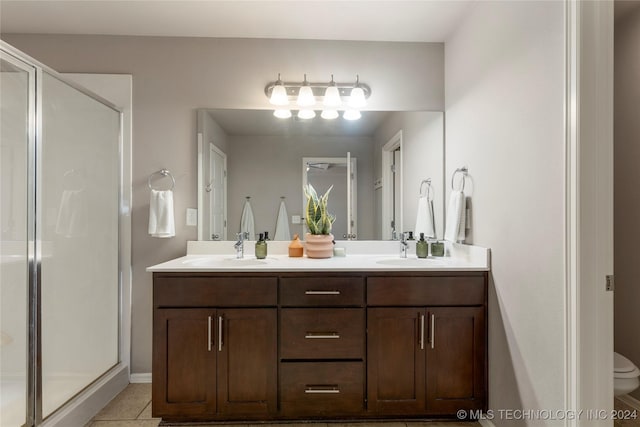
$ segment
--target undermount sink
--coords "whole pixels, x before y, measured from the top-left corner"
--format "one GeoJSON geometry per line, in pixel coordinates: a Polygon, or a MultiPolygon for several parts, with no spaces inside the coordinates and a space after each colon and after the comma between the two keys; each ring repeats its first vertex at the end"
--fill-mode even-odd
{"type": "Polygon", "coordinates": [[[445,265],[444,261],[439,259],[427,258],[390,258],[376,261],[377,264],[397,266],[406,267],[424,267],[440,265],[445,265]]]}
{"type": "Polygon", "coordinates": [[[183,261],[182,263],[187,265],[198,266],[240,266],[263,265],[268,263],[265,261],[252,258],[231,258],[209,257],[202,257],[200,258],[188,259],[183,261]]]}

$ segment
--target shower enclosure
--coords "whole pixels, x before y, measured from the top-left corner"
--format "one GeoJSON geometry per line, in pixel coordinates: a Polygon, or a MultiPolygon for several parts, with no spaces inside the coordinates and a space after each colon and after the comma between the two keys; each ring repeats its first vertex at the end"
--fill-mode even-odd
{"type": "Polygon", "coordinates": [[[119,236],[121,138],[121,113],[107,102],[63,80],[58,74],[5,44],[0,42],[0,300],[0,426],[39,426],[119,364],[119,321],[120,317],[119,236]]]}

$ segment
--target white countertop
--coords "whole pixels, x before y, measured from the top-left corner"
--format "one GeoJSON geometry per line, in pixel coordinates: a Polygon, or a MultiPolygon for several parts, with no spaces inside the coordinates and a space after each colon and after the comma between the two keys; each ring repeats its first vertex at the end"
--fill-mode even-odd
{"type": "Polygon", "coordinates": [[[347,255],[343,257],[334,257],[325,259],[291,258],[287,255],[288,242],[269,242],[267,259],[257,260],[253,254],[254,241],[245,242],[244,258],[238,260],[232,246],[234,242],[188,242],[187,255],[146,268],[150,272],[292,272],[315,271],[466,271],[490,271],[490,250],[475,246],[446,243],[446,257],[431,257],[424,259],[417,258],[415,254],[415,242],[411,242],[406,259],[399,257],[399,242],[360,241],[336,241],[336,247],[345,248],[347,255]]]}

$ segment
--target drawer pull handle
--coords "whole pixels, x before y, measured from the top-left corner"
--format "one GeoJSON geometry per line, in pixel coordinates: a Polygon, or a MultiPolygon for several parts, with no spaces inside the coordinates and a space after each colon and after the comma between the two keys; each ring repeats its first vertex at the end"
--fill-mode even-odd
{"type": "Polygon", "coordinates": [[[420,316],[420,349],[423,350],[424,350],[425,328],[425,323],[424,325],[425,317],[422,313],[420,316]]]}
{"type": "Polygon", "coordinates": [[[222,351],[223,341],[223,323],[224,319],[223,316],[219,316],[218,327],[218,351],[220,352],[222,351]]]}
{"type": "Polygon", "coordinates": [[[435,329],[436,325],[435,320],[435,314],[431,314],[431,349],[434,349],[435,345],[435,329]]]}
{"type": "Polygon", "coordinates": [[[308,385],[305,389],[305,393],[308,394],[339,394],[340,392],[339,387],[336,385],[322,386],[316,386],[308,385]]]}
{"type": "Polygon", "coordinates": [[[305,290],[305,295],[339,295],[342,293],[338,290],[330,290],[326,291],[318,290],[307,290],[306,292],[305,290]]]}
{"type": "Polygon", "coordinates": [[[340,335],[336,332],[307,332],[305,335],[305,339],[339,339],[340,335]]]}

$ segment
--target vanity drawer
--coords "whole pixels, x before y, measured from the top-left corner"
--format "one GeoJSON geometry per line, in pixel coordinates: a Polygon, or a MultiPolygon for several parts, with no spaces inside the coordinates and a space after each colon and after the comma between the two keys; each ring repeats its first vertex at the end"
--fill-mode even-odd
{"type": "Polygon", "coordinates": [[[362,306],[364,303],[364,277],[282,277],[280,280],[280,301],[283,306],[362,306]]]}
{"type": "Polygon", "coordinates": [[[263,306],[277,306],[277,277],[243,277],[223,276],[201,277],[177,277],[158,277],[154,278],[153,298],[155,307],[240,307],[263,306]]]}
{"type": "Polygon", "coordinates": [[[293,363],[281,363],[280,368],[281,376],[280,380],[281,388],[281,408],[284,415],[289,416],[330,416],[356,414],[364,411],[364,364],[360,362],[320,362],[316,363],[297,362],[293,363]]]}
{"type": "Polygon", "coordinates": [[[330,309],[308,308],[290,308],[281,310],[280,355],[282,359],[363,359],[365,350],[365,310],[361,308],[338,308],[330,309]]]}
{"type": "Polygon", "coordinates": [[[485,301],[485,281],[484,276],[431,276],[427,277],[413,276],[400,276],[368,277],[367,282],[367,305],[372,306],[418,306],[449,305],[453,306],[466,305],[482,305],[485,301]]]}

